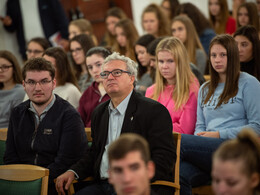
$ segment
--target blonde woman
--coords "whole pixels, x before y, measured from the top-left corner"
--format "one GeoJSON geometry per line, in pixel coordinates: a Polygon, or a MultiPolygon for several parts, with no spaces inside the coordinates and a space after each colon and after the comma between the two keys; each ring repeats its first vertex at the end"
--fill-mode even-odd
{"type": "Polygon", "coordinates": [[[198,81],[192,72],[190,68],[187,51],[184,46],[180,40],[174,37],[169,37],[162,40],[158,45],[156,49],[156,67],[156,77],[155,84],[148,88],[146,92],[146,96],[158,101],[165,106],[168,110],[171,116],[173,125],[173,131],[186,134],[193,134],[195,127],[196,119],[197,103],[197,99],[199,87],[198,81]]]}
{"type": "Polygon", "coordinates": [[[186,48],[187,50],[190,62],[194,63],[198,68],[202,75],[203,74],[204,74],[206,66],[207,61],[207,57],[205,52],[202,46],[198,36],[196,30],[192,21],[189,17],[184,15],[180,15],[180,16],[175,17],[172,22],[171,28],[173,36],[179,38],[182,42],[186,48]]]}

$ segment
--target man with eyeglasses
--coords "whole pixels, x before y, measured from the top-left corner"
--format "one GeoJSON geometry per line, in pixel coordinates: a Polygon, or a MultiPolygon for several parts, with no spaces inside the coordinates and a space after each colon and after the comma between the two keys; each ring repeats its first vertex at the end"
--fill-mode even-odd
{"type": "MultiPolygon", "coordinates": [[[[151,157],[156,166],[156,173],[153,180],[164,180],[173,181],[174,167],[176,157],[175,148],[172,135],[172,124],[170,116],[167,109],[159,103],[153,100],[146,98],[135,92],[134,87],[137,76],[137,64],[128,57],[121,56],[116,52],[106,58],[102,66],[102,71],[100,75],[103,79],[104,88],[111,99],[98,106],[92,114],[91,125],[92,145],[88,153],[80,160],[75,164],[66,172],[57,178],[56,187],[58,192],[65,194],[64,189],[67,190],[73,180],[78,179],[80,180],[90,176],[94,177],[94,181],[92,185],[87,186],[75,194],[113,194],[115,193],[112,185],[108,183],[108,167],[107,150],[110,144],[122,134],[128,132],[140,134],[147,140],[150,146],[151,157]]],[[[173,194],[172,189],[165,187],[158,187],[155,191],[159,194],[173,194]]]]}
{"type": "Polygon", "coordinates": [[[6,145],[6,151],[4,157],[4,164],[32,164],[48,168],[50,170],[49,185],[49,194],[56,194],[54,183],[54,179],[69,168],[69,167],[80,159],[87,148],[87,139],[84,129],[84,125],[77,111],[69,103],[58,96],[53,94],[53,90],[56,86],[55,71],[51,63],[42,58],[33,58],[24,65],[22,72],[24,89],[30,99],[15,107],[12,111],[9,124],[6,145]]]}

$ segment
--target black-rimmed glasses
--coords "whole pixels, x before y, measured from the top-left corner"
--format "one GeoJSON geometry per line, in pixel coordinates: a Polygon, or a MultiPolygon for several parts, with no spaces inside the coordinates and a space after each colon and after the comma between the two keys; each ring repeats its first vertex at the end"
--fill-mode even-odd
{"type": "Polygon", "coordinates": [[[116,69],[112,71],[104,71],[100,73],[101,78],[106,79],[108,78],[109,74],[112,74],[113,77],[119,77],[123,74],[121,73],[126,73],[130,75],[132,74],[128,71],[125,71],[120,69],[116,69]]]}

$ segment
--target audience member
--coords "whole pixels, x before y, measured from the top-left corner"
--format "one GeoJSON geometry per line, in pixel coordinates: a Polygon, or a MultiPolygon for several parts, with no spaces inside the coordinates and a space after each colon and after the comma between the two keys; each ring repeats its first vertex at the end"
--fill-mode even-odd
{"type": "Polygon", "coordinates": [[[23,101],[25,94],[25,93],[21,84],[22,82],[22,76],[21,72],[20,67],[17,60],[14,55],[10,52],[5,50],[1,50],[3,51],[0,51],[0,128],[6,128],[8,127],[9,119],[11,112],[12,109],[23,101]]]}
{"type": "Polygon", "coordinates": [[[67,37],[68,39],[68,20],[65,13],[63,8],[59,0],[44,1],[38,0],[27,1],[11,0],[7,0],[6,7],[6,15],[4,19],[2,19],[4,26],[7,31],[12,32],[16,31],[17,39],[19,46],[19,50],[24,60],[26,59],[26,43],[30,40],[35,37],[44,37],[48,39],[53,36],[59,39],[55,40],[59,46],[60,45],[66,49],[68,45],[67,37]]]}
{"type": "Polygon", "coordinates": [[[232,16],[237,22],[237,12],[238,8],[241,4],[245,3],[246,0],[232,0],[232,16]]]}
{"type": "Polygon", "coordinates": [[[119,20],[124,19],[128,18],[127,17],[124,11],[120,8],[116,7],[111,7],[107,12],[105,18],[106,27],[106,31],[103,39],[101,43],[102,46],[106,46],[112,48],[116,42],[115,25],[119,20]]]}
{"type": "Polygon", "coordinates": [[[237,26],[238,28],[242,26],[249,25],[251,25],[255,27],[260,37],[260,26],[258,17],[258,13],[256,4],[252,2],[247,2],[239,6],[237,13],[237,26]]]}
{"type": "Polygon", "coordinates": [[[239,51],[240,66],[240,70],[248,73],[254,76],[260,81],[260,42],[257,31],[253,26],[249,25],[240,28],[235,32],[233,36],[237,43],[239,51]]]}
{"type": "Polygon", "coordinates": [[[35,58],[38,57],[42,57],[43,52],[50,47],[50,44],[47,39],[41,37],[37,37],[32,39],[28,42],[27,46],[26,55],[27,55],[27,59],[35,58]]]}
{"type": "Polygon", "coordinates": [[[192,21],[186,16],[182,15],[180,16],[176,16],[173,20],[171,25],[172,35],[180,39],[186,48],[188,53],[189,61],[196,65],[203,76],[205,71],[207,62],[207,57],[198,37],[196,30],[192,21]]]}
{"type": "Polygon", "coordinates": [[[229,15],[227,0],[208,0],[209,6],[209,15],[210,21],[212,24],[217,34],[225,34],[223,33],[233,34],[236,30],[236,22],[234,18],[229,15]]]}
{"type": "Polygon", "coordinates": [[[98,45],[98,42],[96,36],[94,35],[92,26],[89,20],[81,18],[81,19],[74,20],[69,23],[68,32],[69,30],[69,39],[71,39],[77,35],[81,34],[85,34],[90,35],[95,45],[98,45]]]}
{"type": "Polygon", "coordinates": [[[169,20],[163,11],[161,7],[156,4],[150,4],[143,10],[141,20],[142,18],[142,25],[143,29],[146,33],[151,34],[156,37],[165,36],[169,36],[170,34],[170,22],[169,20]]]}
{"type": "Polygon", "coordinates": [[[217,195],[227,194],[232,195],[254,195],[260,193],[260,171],[259,167],[260,163],[260,144],[259,139],[257,134],[250,129],[243,129],[238,135],[236,139],[228,141],[222,144],[214,154],[213,158],[212,173],[212,185],[214,193],[217,195]]]}
{"type": "Polygon", "coordinates": [[[87,52],[86,57],[86,62],[88,70],[94,81],[92,83],[85,91],[80,99],[79,104],[79,108],[78,110],[84,123],[85,127],[91,127],[91,115],[93,111],[99,104],[104,102],[110,99],[110,98],[106,92],[103,85],[103,80],[100,75],[101,71],[101,66],[103,63],[105,58],[111,54],[111,52],[107,49],[103,47],[93,47],[87,52]]]}
{"type": "Polygon", "coordinates": [[[182,3],[184,4],[180,4],[176,12],[177,15],[186,15],[192,20],[195,27],[201,43],[204,49],[208,56],[210,42],[216,35],[216,34],[210,22],[204,15],[196,6],[191,3],[182,3]]]}
{"type": "Polygon", "coordinates": [[[158,45],[156,49],[157,66],[156,71],[156,79],[155,84],[148,88],[146,92],[146,97],[149,97],[159,102],[165,106],[168,110],[171,116],[173,127],[173,131],[176,132],[189,134],[193,134],[195,126],[196,120],[197,97],[198,95],[199,85],[198,81],[191,71],[189,63],[187,51],[182,43],[179,39],[173,37],[169,37],[162,40],[158,45]]]}
{"type": "Polygon", "coordinates": [[[180,4],[178,0],[162,0],[161,5],[161,6],[165,12],[165,13],[168,17],[168,18],[170,21],[175,17],[176,13],[176,11],[178,7],[180,4]]]}
{"type": "Polygon", "coordinates": [[[80,91],[83,93],[91,83],[92,82],[91,75],[90,75],[86,66],[86,54],[89,49],[93,47],[94,47],[94,43],[90,36],[86,34],[80,34],[70,39],[69,44],[70,51],[72,59],[72,66],[74,70],[76,73],[76,78],[77,78],[80,91]]]}
{"type": "Polygon", "coordinates": [[[146,34],[146,35],[141,36],[137,41],[135,45],[135,51],[136,57],[138,64],[138,72],[137,76],[138,80],[135,87],[136,91],[142,94],[143,95],[145,95],[146,89],[153,84],[153,80],[151,75],[154,73],[151,71],[155,70],[150,66],[150,56],[147,52],[147,47],[155,38],[154,36],[150,34],[146,34]]]}
{"type": "Polygon", "coordinates": [[[181,194],[186,195],[191,194],[192,187],[206,184],[210,181],[210,177],[212,157],[213,152],[218,148],[220,144],[226,140],[235,138],[240,131],[246,127],[252,128],[260,136],[260,104],[256,97],[260,96],[260,83],[256,78],[244,72],[240,72],[239,55],[237,44],[230,35],[224,34],[215,37],[212,41],[210,47],[210,75],[211,79],[203,85],[201,87],[199,92],[197,110],[197,120],[194,135],[182,135],[181,144],[180,180],[181,188],[181,194]]]}
{"type": "Polygon", "coordinates": [[[43,59],[44,57],[47,61],[51,62],[55,70],[56,87],[53,91],[54,93],[58,95],[65,100],[67,100],[74,108],[78,108],[79,104],[79,100],[81,96],[81,93],[78,86],[77,80],[71,66],[70,66],[66,52],[61,48],[59,47],[54,47],[46,50],[43,54],[43,59]]]}
{"type": "MultiPolygon", "coordinates": [[[[156,173],[154,179],[173,181],[174,167],[176,156],[172,133],[172,125],[170,116],[166,108],[157,102],[146,98],[133,91],[137,76],[137,64],[128,57],[121,56],[116,52],[106,58],[102,66],[103,73],[100,74],[103,79],[103,84],[106,91],[112,100],[99,105],[94,111],[92,115],[91,124],[92,144],[88,154],[76,164],[71,167],[72,171],[68,171],[57,178],[56,189],[64,194],[63,185],[67,190],[74,178],[83,179],[89,176],[93,176],[95,182],[80,191],[76,194],[104,194],[108,193],[111,194],[114,190],[107,180],[108,176],[108,167],[107,150],[109,145],[121,134],[129,132],[139,134],[148,140],[151,156],[156,166],[156,173]]],[[[173,194],[172,188],[164,186],[154,186],[159,194],[173,194]]]]}
{"type": "Polygon", "coordinates": [[[155,172],[155,166],[151,159],[150,155],[149,146],[146,140],[142,137],[136,134],[127,133],[122,135],[115,141],[111,144],[108,150],[109,172],[109,182],[113,185],[117,195],[131,194],[142,195],[154,195],[153,191],[151,191],[150,186],[150,180],[154,176],[155,172]]]}
{"type": "Polygon", "coordinates": [[[55,191],[53,179],[65,171],[82,156],[87,148],[87,141],[83,123],[77,111],[66,101],[61,98],[57,95],[53,95],[53,90],[56,86],[55,71],[51,63],[42,58],[35,58],[28,61],[24,66],[22,72],[24,89],[29,97],[27,101],[22,103],[13,109],[10,119],[6,143],[6,149],[4,157],[4,164],[32,164],[44,167],[50,169],[49,184],[49,194],[53,194],[55,191]]]}
{"type": "Polygon", "coordinates": [[[127,18],[128,19],[123,19],[118,22],[115,26],[116,42],[114,47],[114,51],[118,52],[122,55],[124,55],[132,59],[132,60],[136,60],[135,56],[134,45],[137,40],[139,36],[136,28],[132,20],[127,18]]]}

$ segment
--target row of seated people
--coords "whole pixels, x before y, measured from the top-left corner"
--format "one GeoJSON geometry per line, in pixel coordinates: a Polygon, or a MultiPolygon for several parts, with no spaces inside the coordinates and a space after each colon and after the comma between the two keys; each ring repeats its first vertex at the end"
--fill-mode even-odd
{"type": "MultiPolygon", "coordinates": [[[[146,95],[154,100],[142,96],[135,92],[134,87],[137,77],[137,64],[128,57],[121,56],[117,53],[108,56],[102,64],[100,76],[103,80],[102,84],[111,101],[107,101],[96,108],[92,114],[91,126],[93,143],[85,155],[84,150],[87,146],[82,120],[74,108],[66,101],[52,93],[56,85],[54,66],[48,61],[43,58],[35,58],[27,62],[22,71],[24,83],[24,88],[30,100],[24,102],[13,110],[9,122],[5,159],[5,163],[22,163],[37,164],[49,168],[52,180],[67,170],[71,169],[57,179],[69,184],[74,178],[83,179],[88,176],[93,176],[95,180],[107,185],[107,171],[108,167],[106,153],[108,145],[122,133],[131,132],[140,134],[147,139],[150,146],[151,156],[156,165],[155,179],[172,180],[173,164],[176,158],[172,136],[172,130],[195,135],[182,134],[181,147],[180,179],[181,185],[181,194],[190,194],[192,186],[200,185],[210,181],[211,161],[212,153],[226,140],[235,138],[244,127],[250,127],[260,136],[260,105],[254,96],[258,96],[260,92],[260,84],[256,78],[244,72],[240,72],[239,51],[235,39],[229,35],[218,35],[210,43],[210,73],[211,79],[200,87],[198,81],[191,71],[185,47],[179,39],[172,37],[166,37],[159,42],[156,51],[157,64],[156,73],[156,83],[147,89],[146,95]],[[181,99],[179,94],[183,94],[181,99]],[[49,135],[53,139],[48,139],[49,135]]],[[[160,194],[172,193],[170,189],[160,187],[156,190],[160,194]]],[[[98,63],[90,64],[86,63],[94,70],[99,67],[98,63]]],[[[91,54],[88,58],[94,57],[91,54]]]]}

